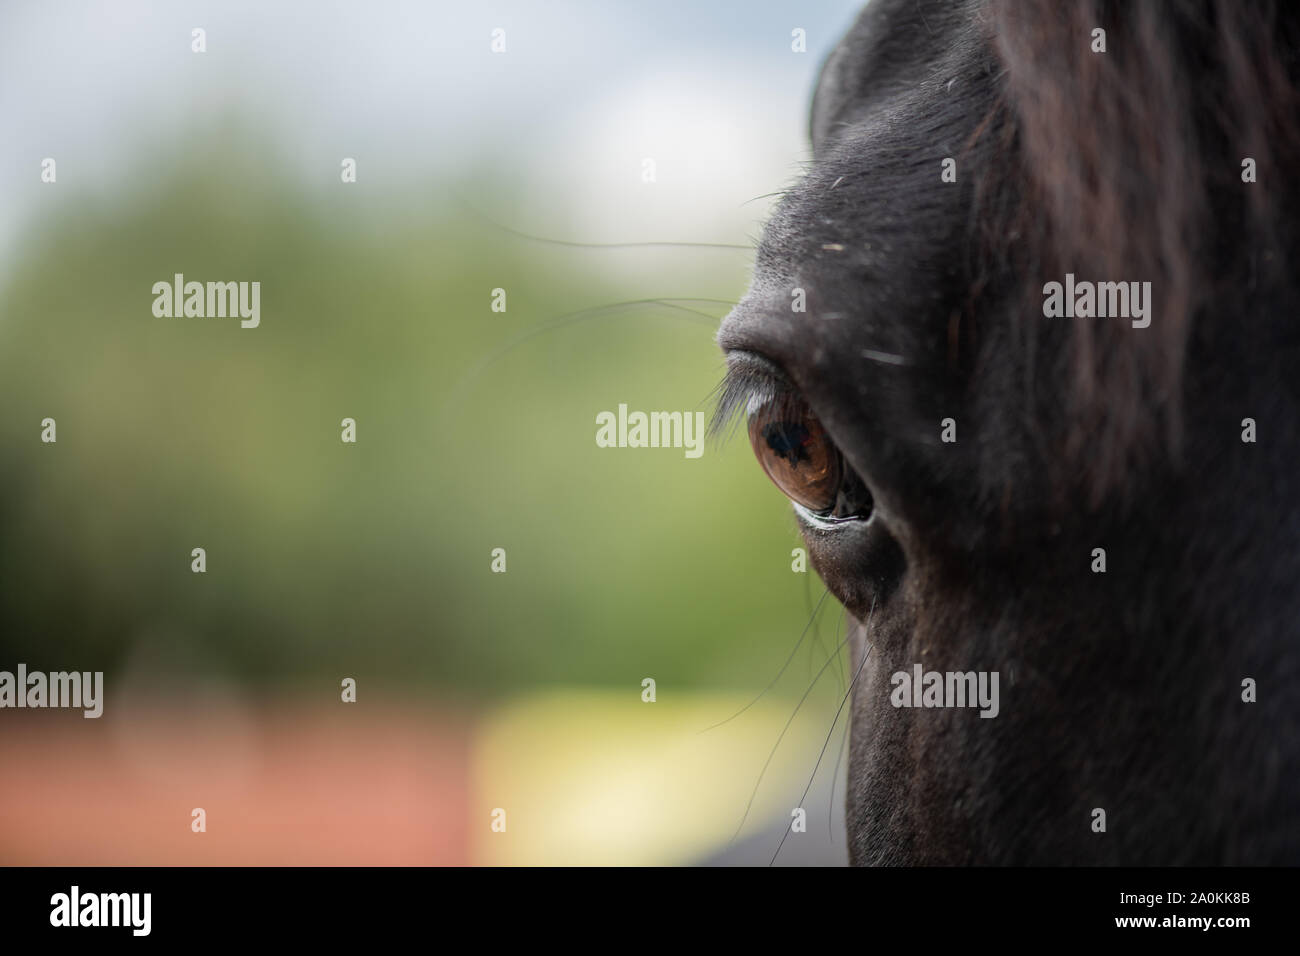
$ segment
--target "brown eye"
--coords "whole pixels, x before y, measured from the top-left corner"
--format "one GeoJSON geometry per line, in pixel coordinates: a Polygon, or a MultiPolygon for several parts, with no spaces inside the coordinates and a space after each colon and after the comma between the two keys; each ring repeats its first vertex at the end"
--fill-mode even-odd
{"type": "Polygon", "coordinates": [[[752,445],[761,466],[780,490],[795,502],[814,512],[829,512],[835,506],[841,483],[842,468],[839,454],[815,416],[800,402],[787,400],[768,401],[749,414],[748,429],[752,445]]]}

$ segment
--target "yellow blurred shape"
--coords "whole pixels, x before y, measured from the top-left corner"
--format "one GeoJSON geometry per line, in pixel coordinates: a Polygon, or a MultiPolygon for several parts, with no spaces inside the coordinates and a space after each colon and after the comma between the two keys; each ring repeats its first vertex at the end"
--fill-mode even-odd
{"type": "MultiPolygon", "coordinates": [[[[796,700],[764,698],[727,723],[707,730],[745,707],[753,697],[717,694],[683,696],[660,691],[657,702],[643,703],[638,687],[623,693],[582,690],[562,691],[516,700],[496,711],[480,726],[474,744],[473,802],[469,822],[474,861],[483,865],[667,865],[692,863],[727,844],[740,824],[765,762],[796,706],[796,700]],[[492,830],[493,812],[505,810],[505,832],[492,830]]],[[[757,791],[742,838],[797,806],[834,714],[811,698],[785,735],[757,791]]],[[[841,727],[837,728],[818,775],[831,774],[841,727]]]]}

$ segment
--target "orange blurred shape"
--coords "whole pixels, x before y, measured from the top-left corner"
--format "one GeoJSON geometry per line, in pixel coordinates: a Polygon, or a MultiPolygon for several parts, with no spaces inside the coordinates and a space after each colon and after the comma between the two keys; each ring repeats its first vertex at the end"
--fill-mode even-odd
{"type": "Polygon", "coordinates": [[[469,842],[465,832],[471,723],[466,714],[418,707],[239,705],[209,712],[172,701],[84,720],[80,711],[0,711],[0,765],[5,771],[0,793],[0,863],[12,865],[463,865],[469,862],[469,842]],[[206,832],[192,832],[193,808],[206,810],[206,832]]]}

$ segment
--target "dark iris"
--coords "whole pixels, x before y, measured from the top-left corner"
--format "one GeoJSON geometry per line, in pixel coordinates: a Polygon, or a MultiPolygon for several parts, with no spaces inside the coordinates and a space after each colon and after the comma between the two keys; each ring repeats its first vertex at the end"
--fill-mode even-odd
{"type": "Polygon", "coordinates": [[[840,456],[817,419],[802,403],[796,402],[792,409],[789,395],[768,403],[751,412],[748,425],[751,443],[760,464],[772,480],[788,497],[812,511],[829,513],[835,505],[841,482],[840,456]]]}
{"type": "Polygon", "coordinates": [[[821,515],[842,518],[867,518],[872,514],[874,502],[864,483],[847,464],[811,409],[798,396],[784,393],[758,406],[750,413],[748,427],[752,446],[761,466],[771,479],[786,496],[809,510],[821,515]]]}
{"type": "Polygon", "coordinates": [[[774,422],[763,426],[762,433],[770,448],[792,466],[796,466],[800,461],[809,461],[810,457],[806,448],[813,440],[809,430],[803,423],[783,422],[774,422]]]}

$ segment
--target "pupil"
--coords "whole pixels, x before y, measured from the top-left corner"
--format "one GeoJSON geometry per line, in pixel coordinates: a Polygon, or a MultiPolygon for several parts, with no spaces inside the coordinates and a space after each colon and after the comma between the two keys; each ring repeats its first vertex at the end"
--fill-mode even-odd
{"type": "Polygon", "coordinates": [[[796,467],[800,461],[812,461],[806,448],[813,440],[807,427],[803,423],[787,422],[775,422],[763,426],[762,434],[770,449],[780,457],[788,461],[792,467],[796,467]]]}

